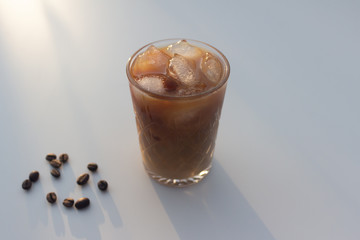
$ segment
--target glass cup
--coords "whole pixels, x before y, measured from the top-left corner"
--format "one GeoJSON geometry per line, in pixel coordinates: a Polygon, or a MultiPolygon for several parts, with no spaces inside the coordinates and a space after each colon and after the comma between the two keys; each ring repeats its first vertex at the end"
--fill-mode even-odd
{"type": "Polygon", "coordinates": [[[170,96],[151,92],[141,87],[132,76],[132,69],[135,58],[141,54],[151,45],[159,48],[163,48],[180,40],[181,39],[168,39],[150,43],[140,49],[132,55],[127,64],[126,68],[135,115],[136,120],[140,146],[143,159],[143,163],[147,173],[154,179],[164,185],[180,187],[198,183],[210,172],[221,111],[230,70],[230,66],[225,56],[218,50],[208,44],[198,41],[185,39],[187,42],[208,52],[217,57],[221,63],[222,67],[221,79],[216,86],[203,92],[199,92],[188,96],[170,96]]]}

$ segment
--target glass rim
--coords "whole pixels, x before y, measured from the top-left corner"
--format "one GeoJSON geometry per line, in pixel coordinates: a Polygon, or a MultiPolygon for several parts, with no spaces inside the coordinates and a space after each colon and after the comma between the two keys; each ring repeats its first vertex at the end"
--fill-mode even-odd
{"type": "Polygon", "coordinates": [[[216,48],[209,44],[201,41],[191,39],[183,38],[168,38],[170,39],[165,39],[151,42],[145,45],[136,51],[128,60],[126,66],[126,73],[130,84],[135,87],[139,90],[154,98],[158,98],[170,100],[184,100],[202,97],[210,94],[216,91],[226,84],[230,74],[230,65],[227,59],[223,53],[216,48]],[[186,40],[192,42],[199,43],[200,45],[204,45],[215,51],[217,55],[218,55],[223,59],[221,59],[224,64],[223,69],[222,78],[220,83],[214,87],[207,90],[206,91],[183,96],[171,96],[152,92],[144,88],[136,82],[131,73],[131,68],[134,60],[138,55],[142,51],[149,46],[155,44],[168,41],[172,41],[176,42],[182,40],[186,40]]]}

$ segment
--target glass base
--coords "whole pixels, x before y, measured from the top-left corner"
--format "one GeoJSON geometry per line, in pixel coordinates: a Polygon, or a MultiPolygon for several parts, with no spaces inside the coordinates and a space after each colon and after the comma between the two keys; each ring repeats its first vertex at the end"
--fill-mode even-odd
{"type": "Polygon", "coordinates": [[[195,184],[199,182],[207,176],[210,171],[211,167],[211,165],[205,169],[198,174],[192,177],[183,179],[178,179],[166,178],[156,174],[152,172],[145,168],[145,169],[149,176],[159,183],[163,185],[169,186],[172,187],[184,187],[195,184]]]}

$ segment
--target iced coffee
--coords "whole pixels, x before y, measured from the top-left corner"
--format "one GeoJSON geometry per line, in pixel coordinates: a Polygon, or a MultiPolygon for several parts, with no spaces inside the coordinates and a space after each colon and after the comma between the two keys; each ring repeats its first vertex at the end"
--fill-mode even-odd
{"type": "Polygon", "coordinates": [[[136,120],[143,163],[148,174],[160,183],[171,186],[184,186],[198,182],[207,175],[211,167],[211,162],[214,150],[217,131],[229,73],[229,64],[224,55],[216,49],[207,44],[192,40],[164,40],[149,44],[142,48],[131,57],[127,65],[127,72],[136,120]]]}

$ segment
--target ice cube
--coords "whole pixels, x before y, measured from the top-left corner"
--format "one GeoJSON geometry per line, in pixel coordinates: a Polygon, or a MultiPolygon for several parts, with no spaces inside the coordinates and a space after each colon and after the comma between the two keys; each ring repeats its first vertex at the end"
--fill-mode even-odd
{"type": "Polygon", "coordinates": [[[182,112],[182,114],[176,114],[173,119],[174,120],[174,124],[179,128],[181,127],[188,128],[189,126],[193,126],[200,116],[199,115],[197,112],[198,111],[189,111],[185,112],[182,112]]]}
{"type": "Polygon", "coordinates": [[[135,77],[139,77],[143,75],[150,74],[166,74],[167,65],[170,58],[170,56],[165,53],[152,45],[148,47],[148,48],[145,52],[138,56],[135,61],[133,67],[133,74],[135,77]]]}
{"type": "Polygon", "coordinates": [[[200,66],[201,70],[207,78],[207,79],[213,83],[218,83],[219,79],[220,80],[222,72],[222,66],[220,62],[216,57],[209,53],[206,53],[202,59],[201,58],[201,62],[200,66]]]}
{"type": "Polygon", "coordinates": [[[195,66],[193,62],[178,54],[175,54],[174,56],[169,62],[168,68],[170,76],[176,79],[182,83],[187,86],[192,86],[196,84],[197,83],[195,71],[195,66]]]}
{"type": "Polygon", "coordinates": [[[141,87],[153,93],[161,94],[165,92],[164,83],[163,85],[164,78],[167,76],[157,75],[147,75],[138,79],[137,82],[141,87]]]}
{"type": "Polygon", "coordinates": [[[200,57],[200,56],[202,53],[201,49],[190,44],[185,40],[181,40],[176,43],[168,46],[167,48],[167,52],[168,52],[170,56],[175,56],[173,55],[177,54],[181,55],[187,58],[194,59],[200,57]]]}
{"type": "MultiPolygon", "coordinates": [[[[201,105],[203,104],[198,104],[194,103],[194,104],[186,106],[185,107],[176,109],[176,111],[170,111],[168,115],[170,124],[172,124],[174,128],[178,129],[179,130],[186,130],[185,134],[189,134],[190,132],[194,132],[194,134],[196,134],[196,130],[201,126],[198,126],[202,124],[201,121],[203,118],[204,113],[201,111],[204,106],[201,105]],[[195,131],[191,131],[192,128],[195,131]]],[[[177,133],[181,135],[181,131],[177,133]]]]}

